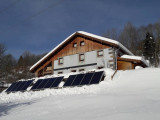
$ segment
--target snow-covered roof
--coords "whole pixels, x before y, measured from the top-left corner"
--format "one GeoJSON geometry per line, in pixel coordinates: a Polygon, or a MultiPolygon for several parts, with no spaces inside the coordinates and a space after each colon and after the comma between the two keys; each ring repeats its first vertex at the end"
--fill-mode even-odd
{"type": "Polygon", "coordinates": [[[115,40],[104,37],[93,34],[86,32],[82,31],[78,31],[77,33],[81,33],[80,34],[89,36],[97,39],[102,40],[107,42],[112,43],[118,46],[126,52],[131,55],[132,55],[134,54],[130,51],[124,46],[119,42],[115,40]]]}
{"type": "Polygon", "coordinates": [[[118,46],[123,50],[130,55],[133,55],[133,53],[132,53],[124,46],[119,42],[118,41],[107,38],[93,34],[86,32],[82,31],[79,31],[75,32],[68,37],[57,46],[53,49],[41,59],[30,68],[30,72],[32,70],[38,65],[42,62],[49,56],[53,53],[62,45],[67,41],[71,39],[69,38],[71,38],[75,35],[79,35],[77,34],[82,35],[83,35],[97,39],[103,41],[110,43],[111,43],[118,46]]]}
{"type": "Polygon", "coordinates": [[[129,59],[142,61],[146,66],[149,66],[149,64],[143,57],[137,56],[125,55],[123,55],[119,58],[122,58],[129,59]]]}

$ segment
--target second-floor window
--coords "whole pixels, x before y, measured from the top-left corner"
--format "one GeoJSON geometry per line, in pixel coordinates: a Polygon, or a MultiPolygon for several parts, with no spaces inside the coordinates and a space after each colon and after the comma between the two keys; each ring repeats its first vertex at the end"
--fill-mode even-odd
{"type": "Polygon", "coordinates": [[[85,58],[84,54],[79,54],[79,61],[84,61],[85,59],[85,58]]]}
{"type": "Polygon", "coordinates": [[[58,61],[59,66],[60,65],[64,63],[63,58],[59,58],[58,61]]]}
{"type": "Polygon", "coordinates": [[[103,50],[99,50],[98,52],[97,50],[97,57],[99,57],[103,56],[104,52],[103,54],[103,50]]]}

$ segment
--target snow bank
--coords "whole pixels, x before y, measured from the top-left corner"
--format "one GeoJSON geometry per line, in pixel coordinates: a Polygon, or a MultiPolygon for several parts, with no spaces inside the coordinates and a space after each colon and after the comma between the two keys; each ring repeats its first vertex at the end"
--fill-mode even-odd
{"type": "Polygon", "coordinates": [[[135,55],[132,53],[124,46],[119,42],[115,40],[110,39],[105,37],[100,36],[86,32],[82,31],[78,31],[76,32],[84,35],[90,36],[94,38],[95,38],[108,42],[112,43],[117,45],[125,51],[130,55],[135,55]]]}
{"type": "MultiPolygon", "coordinates": [[[[1,99],[0,106],[0,120],[45,120],[43,119],[52,120],[54,119],[59,120],[92,120],[153,120],[160,120],[160,95],[159,93],[160,89],[159,84],[160,86],[160,79],[159,72],[160,74],[160,69],[150,68],[146,68],[144,69],[130,70],[122,71],[118,71],[113,80],[106,79],[98,85],[82,87],[53,90],[49,90],[33,92],[29,93],[29,92],[18,94],[20,93],[16,93],[5,95],[7,94],[1,94],[0,99],[1,99]],[[21,95],[25,95],[22,98],[21,95]]],[[[106,73],[106,77],[110,75],[106,73]]]]}

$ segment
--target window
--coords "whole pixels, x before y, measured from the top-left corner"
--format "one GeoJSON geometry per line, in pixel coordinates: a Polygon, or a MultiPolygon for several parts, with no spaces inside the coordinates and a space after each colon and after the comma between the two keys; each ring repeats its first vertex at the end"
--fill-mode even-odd
{"type": "Polygon", "coordinates": [[[63,64],[63,58],[59,58],[58,61],[59,66],[60,65],[63,64]]]}
{"type": "Polygon", "coordinates": [[[73,48],[76,48],[77,47],[77,43],[73,43],[73,48]]]}
{"type": "Polygon", "coordinates": [[[99,57],[103,56],[103,50],[99,50],[98,52],[97,50],[97,57],[99,57]]]}
{"type": "Polygon", "coordinates": [[[84,46],[85,44],[84,40],[83,42],[82,40],[80,43],[80,46],[84,46]]]}
{"type": "Polygon", "coordinates": [[[45,65],[44,71],[51,71],[52,69],[52,62],[50,62],[46,67],[45,65]]]}
{"type": "Polygon", "coordinates": [[[63,72],[58,72],[58,74],[63,74],[63,72]]]}
{"type": "Polygon", "coordinates": [[[84,54],[79,54],[79,61],[84,61],[85,57],[84,54]]]}
{"type": "Polygon", "coordinates": [[[38,73],[38,77],[44,76],[43,75],[43,69],[41,69],[38,73]]]}
{"type": "Polygon", "coordinates": [[[86,71],[83,69],[79,69],[79,72],[86,71]]]}
{"type": "Polygon", "coordinates": [[[101,69],[105,67],[103,67],[98,67],[98,69],[101,69]]]}
{"type": "Polygon", "coordinates": [[[76,72],[76,70],[71,70],[71,72],[76,72]]]}

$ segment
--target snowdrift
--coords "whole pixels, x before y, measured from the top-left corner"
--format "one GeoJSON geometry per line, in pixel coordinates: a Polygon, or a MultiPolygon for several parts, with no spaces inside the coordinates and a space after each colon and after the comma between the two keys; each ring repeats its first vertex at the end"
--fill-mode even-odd
{"type": "Polygon", "coordinates": [[[160,79],[159,72],[160,74],[160,69],[152,68],[145,69],[141,69],[124,71],[118,71],[113,80],[110,80],[110,76],[114,72],[110,70],[106,70],[106,77],[104,81],[97,85],[70,88],[58,89],[48,89],[43,91],[27,92],[23,93],[19,92],[10,94],[2,93],[0,95],[0,120],[11,120],[9,119],[16,120],[42,120],[46,119],[49,120],[53,119],[64,120],[68,119],[79,120],[85,119],[88,120],[104,120],[108,119],[119,120],[152,120],[150,119],[159,120],[160,118],[160,107],[159,109],[160,103],[160,97],[159,93],[160,89],[159,84],[160,86],[160,79]]]}

